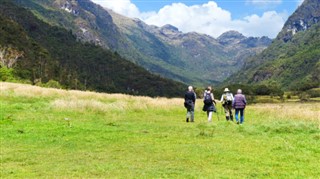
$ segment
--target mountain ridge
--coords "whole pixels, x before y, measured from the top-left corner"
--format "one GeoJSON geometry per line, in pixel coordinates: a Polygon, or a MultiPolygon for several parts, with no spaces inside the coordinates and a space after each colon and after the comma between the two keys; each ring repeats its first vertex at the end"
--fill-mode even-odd
{"type": "Polygon", "coordinates": [[[244,66],[238,73],[231,76],[224,82],[226,84],[231,83],[254,84],[264,84],[273,86],[277,86],[285,90],[308,90],[308,89],[320,87],[320,36],[320,21],[315,20],[320,18],[320,2],[316,0],[305,0],[301,6],[289,17],[283,28],[271,45],[260,54],[246,60],[244,66]],[[309,24],[301,28],[303,24],[309,24]]]}
{"type": "Polygon", "coordinates": [[[116,52],[125,58],[155,74],[193,85],[201,86],[209,84],[216,84],[222,81],[231,74],[243,65],[245,58],[259,53],[270,44],[265,43],[257,43],[249,39],[241,44],[236,44],[226,47],[217,40],[205,34],[194,33],[181,33],[176,27],[169,25],[162,27],[150,26],[138,19],[131,19],[115,13],[87,0],[76,1],[70,0],[56,0],[52,1],[46,0],[13,0],[16,2],[30,9],[41,18],[53,21],[56,24],[72,31],[81,40],[91,42],[109,49],[116,52]],[[37,10],[32,3],[40,6],[44,6],[44,9],[37,10]],[[46,8],[55,12],[46,13],[46,8]],[[253,43],[250,45],[243,45],[246,43],[253,43]],[[55,14],[54,16],[49,14],[55,14]]]}
{"type": "Polygon", "coordinates": [[[0,46],[1,50],[7,50],[9,54],[16,51],[23,52],[12,67],[1,62],[1,72],[7,68],[13,71],[13,75],[22,79],[30,80],[33,84],[38,83],[46,83],[52,80],[56,81],[62,85],[69,89],[73,89],[92,90],[100,92],[125,93],[136,95],[161,96],[174,97],[180,96],[182,91],[184,91],[185,85],[171,80],[165,79],[159,76],[151,74],[144,69],[122,58],[118,54],[91,43],[84,43],[78,40],[76,36],[72,32],[57,26],[48,24],[37,17],[27,9],[17,5],[8,0],[0,0],[0,46]]]}

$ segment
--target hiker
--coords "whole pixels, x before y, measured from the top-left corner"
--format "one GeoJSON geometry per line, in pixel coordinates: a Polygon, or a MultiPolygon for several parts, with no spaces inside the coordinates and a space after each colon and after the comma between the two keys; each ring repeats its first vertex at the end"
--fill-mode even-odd
{"type": "Polygon", "coordinates": [[[237,123],[238,125],[239,123],[238,114],[240,111],[240,123],[241,125],[244,121],[244,110],[246,106],[247,102],[245,97],[242,93],[242,91],[243,90],[239,89],[238,88],[237,93],[234,97],[233,103],[232,105],[235,110],[235,116],[237,123]]]}
{"type": "Polygon", "coordinates": [[[233,95],[228,88],[225,88],[224,91],[223,96],[222,94],[221,99],[220,101],[224,109],[226,117],[226,120],[229,121],[229,120],[233,121],[232,107],[232,103],[234,98],[233,95]]]}
{"type": "Polygon", "coordinates": [[[208,86],[206,90],[205,89],[204,98],[204,102],[203,111],[206,111],[207,113],[208,122],[211,122],[212,120],[212,112],[216,112],[215,106],[214,103],[215,105],[214,95],[213,95],[211,86],[208,86]]]}
{"type": "Polygon", "coordinates": [[[184,105],[187,110],[186,121],[187,122],[189,122],[189,118],[190,118],[190,122],[194,122],[194,110],[196,98],[196,95],[194,91],[193,92],[193,88],[194,87],[190,86],[189,85],[188,90],[185,94],[185,100],[184,105]]]}

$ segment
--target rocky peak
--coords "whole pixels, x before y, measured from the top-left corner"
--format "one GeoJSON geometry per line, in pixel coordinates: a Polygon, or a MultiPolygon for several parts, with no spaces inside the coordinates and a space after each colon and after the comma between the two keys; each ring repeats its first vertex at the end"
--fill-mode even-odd
{"type": "Polygon", "coordinates": [[[260,46],[258,47],[265,47],[269,46],[272,42],[272,39],[269,38],[265,36],[261,37],[249,37],[244,39],[240,41],[240,44],[246,45],[244,46],[251,48],[256,47],[260,46]]]}
{"type": "Polygon", "coordinates": [[[172,25],[168,24],[167,24],[163,26],[162,25],[161,30],[166,31],[164,30],[168,31],[179,32],[179,29],[176,27],[172,25]]]}
{"type": "Polygon", "coordinates": [[[240,42],[242,40],[246,38],[244,35],[236,31],[228,31],[219,36],[217,40],[222,44],[225,45],[232,44],[236,44],[240,42]]]}
{"type": "Polygon", "coordinates": [[[279,34],[277,38],[282,40],[285,42],[290,41],[295,34],[301,31],[305,31],[309,29],[311,26],[320,22],[320,1],[318,0],[305,0],[301,6],[291,15],[285,24],[282,30],[279,34]]]}
{"type": "Polygon", "coordinates": [[[178,28],[168,24],[166,25],[165,25],[159,28],[159,35],[163,36],[164,38],[175,39],[179,37],[180,34],[181,36],[182,32],[180,32],[178,28]]]}
{"type": "Polygon", "coordinates": [[[79,16],[79,12],[76,2],[75,2],[72,0],[67,0],[65,1],[60,1],[59,6],[60,4],[60,8],[64,10],[77,16],[78,14],[79,16]]]}

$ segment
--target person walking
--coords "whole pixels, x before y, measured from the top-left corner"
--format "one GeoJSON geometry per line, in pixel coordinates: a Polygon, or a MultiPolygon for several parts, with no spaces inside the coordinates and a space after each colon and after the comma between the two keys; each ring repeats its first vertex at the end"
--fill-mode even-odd
{"type": "Polygon", "coordinates": [[[216,112],[215,105],[214,107],[215,102],[213,93],[212,92],[212,87],[210,86],[208,86],[204,93],[204,100],[203,100],[204,102],[203,111],[206,111],[207,113],[208,122],[212,122],[212,112],[216,112]]]}
{"type": "Polygon", "coordinates": [[[194,91],[193,92],[193,88],[194,87],[190,86],[189,85],[188,90],[185,94],[185,100],[184,105],[187,110],[186,119],[186,123],[187,121],[188,123],[190,118],[190,122],[195,122],[194,121],[194,110],[196,98],[196,95],[194,91]]]}
{"type": "Polygon", "coordinates": [[[234,98],[233,95],[227,87],[226,89],[225,87],[224,92],[221,97],[221,100],[220,101],[224,109],[226,117],[226,120],[229,121],[229,120],[233,121],[232,107],[232,103],[234,98]]]}
{"type": "Polygon", "coordinates": [[[237,124],[243,124],[244,120],[244,110],[246,106],[247,102],[245,97],[242,93],[242,91],[243,90],[239,89],[238,88],[237,93],[234,97],[233,103],[232,105],[235,110],[235,118],[237,122],[237,124]],[[239,120],[238,115],[240,111],[240,123],[239,120]]]}

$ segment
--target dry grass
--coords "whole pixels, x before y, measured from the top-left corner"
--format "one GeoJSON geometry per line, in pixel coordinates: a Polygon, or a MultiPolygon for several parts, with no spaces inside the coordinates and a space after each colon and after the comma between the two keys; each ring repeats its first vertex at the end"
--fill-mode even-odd
{"type": "Polygon", "coordinates": [[[17,96],[26,97],[53,98],[54,98],[51,104],[52,107],[56,109],[83,111],[84,110],[101,111],[103,112],[113,110],[146,110],[152,108],[171,109],[175,107],[179,107],[183,104],[183,100],[177,98],[173,99],[161,98],[154,98],[142,96],[133,96],[122,94],[113,94],[90,92],[86,91],[68,90],[64,90],[48,88],[44,88],[36,86],[21,84],[2,82],[1,81],[0,86],[1,94],[3,95],[12,93],[17,96]]]}
{"type": "Polygon", "coordinates": [[[258,104],[250,106],[249,107],[248,109],[264,116],[268,116],[271,118],[275,118],[275,117],[282,120],[297,120],[316,121],[320,123],[320,103],[299,103],[299,105],[296,104],[298,103],[282,103],[280,104],[258,104]]]}
{"type": "MultiPolygon", "coordinates": [[[[90,92],[71,90],[65,90],[45,88],[30,85],[11,83],[1,82],[0,85],[1,95],[12,93],[17,96],[26,97],[53,98],[51,105],[54,109],[82,111],[84,110],[99,111],[103,112],[113,110],[146,110],[154,108],[160,108],[163,110],[169,110],[173,108],[180,108],[183,104],[183,99],[154,98],[141,96],[133,96],[122,94],[113,94],[90,92]]],[[[270,116],[270,118],[276,117],[283,120],[305,120],[320,121],[320,103],[299,103],[299,105],[296,103],[282,103],[278,104],[258,104],[249,106],[247,109],[262,116],[270,116]]],[[[201,104],[197,103],[198,110],[200,110],[201,104]]]]}

